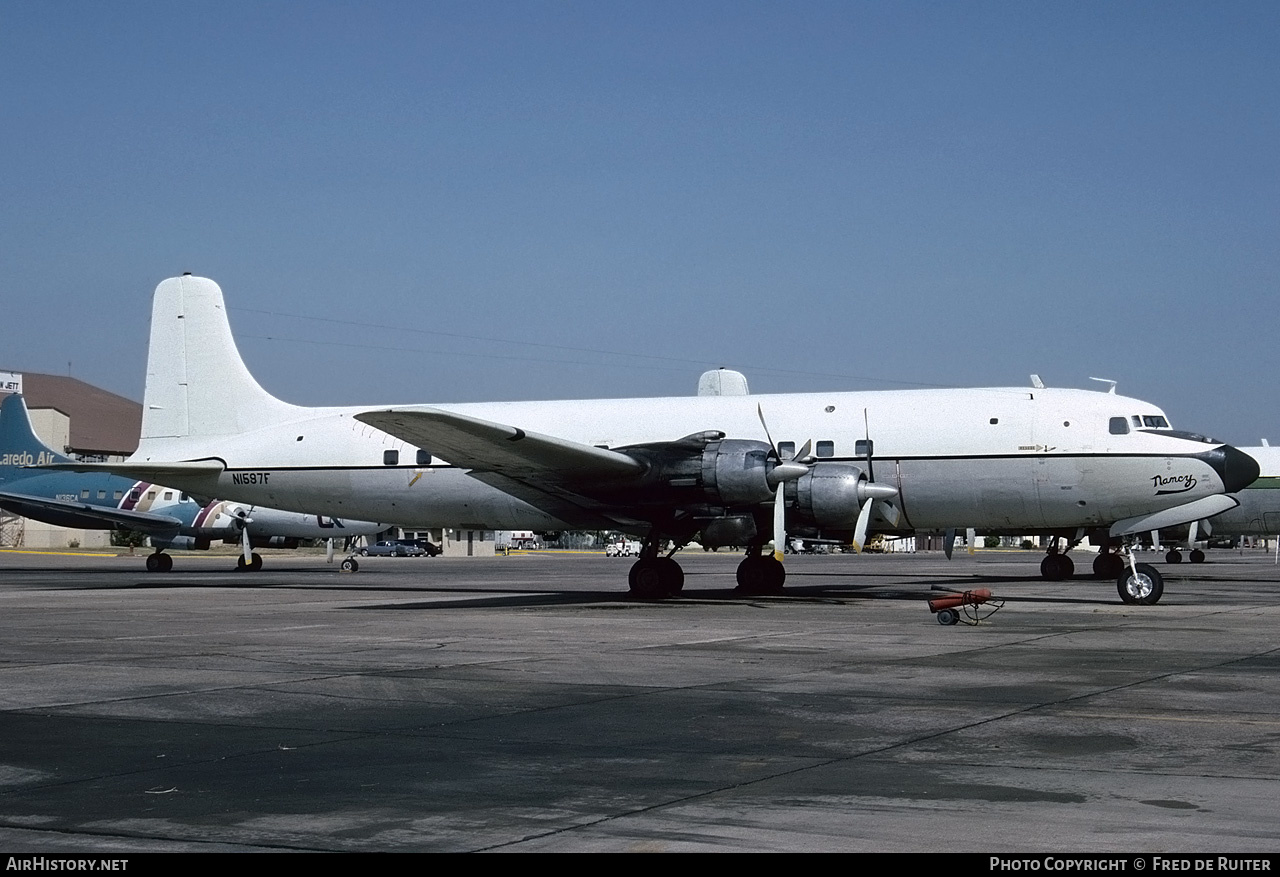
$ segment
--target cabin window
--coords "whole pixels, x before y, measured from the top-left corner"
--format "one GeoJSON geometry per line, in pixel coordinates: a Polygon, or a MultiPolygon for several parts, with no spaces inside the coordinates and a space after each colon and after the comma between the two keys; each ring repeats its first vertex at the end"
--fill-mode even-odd
{"type": "Polygon", "coordinates": [[[148,491],[146,497],[149,500],[154,500],[156,497],[156,491],[148,491]]]}
{"type": "Polygon", "coordinates": [[[383,465],[392,466],[398,465],[399,455],[398,450],[385,450],[383,456],[383,465]]]}
{"type": "Polygon", "coordinates": [[[432,455],[425,450],[419,449],[416,454],[416,464],[419,466],[431,466],[432,455]]]}
{"type": "Polygon", "coordinates": [[[113,492],[115,493],[113,499],[118,500],[122,499],[123,495],[122,491],[117,490],[113,492]]]}
{"type": "Polygon", "coordinates": [[[787,441],[789,442],[780,442],[778,448],[779,456],[784,460],[788,460],[794,458],[796,447],[795,442],[787,441]]]}
{"type": "Polygon", "coordinates": [[[873,453],[873,441],[865,439],[855,441],[855,455],[861,457],[865,457],[873,453]]]}
{"type": "Polygon", "coordinates": [[[1113,435],[1124,435],[1129,433],[1129,429],[1128,420],[1122,416],[1109,418],[1109,432],[1113,435]]]}
{"type": "Polygon", "coordinates": [[[87,489],[81,489],[80,495],[82,499],[88,499],[90,495],[90,491],[87,489]]]}
{"type": "Polygon", "coordinates": [[[989,423],[992,425],[996,425],[999,423],[999,419],[993,417],[992,419],[991,417],[989,423]]]}
{"type": "Polygon", "coordinates": [[[97,490],[97,499],[106,499],[106,490],[97,490]]]}
{"type": "Polygon", "coordinates": [[[834,448],[834,442],[830,440],[823,440],[816,443],[816,455],[821,458],[826,457],[832,457],[835,455],[834,448]]]}
{"type": "Polygon", "coordinates": [[[173,497],[173,491],[164,491],[164,499],[167,501],[171,501],[173,497]]]}

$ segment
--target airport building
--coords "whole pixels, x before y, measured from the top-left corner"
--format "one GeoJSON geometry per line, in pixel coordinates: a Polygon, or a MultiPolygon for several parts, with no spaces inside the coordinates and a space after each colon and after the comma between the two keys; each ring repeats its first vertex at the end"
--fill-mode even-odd
{"type": "MultiPolygon", "coordinates": [[[[0,392],[17,392],[24,395],[34,431],[46,445],[73,458],[100,461],[122,461],[136,449],[141,431],[142,406],[138,403],[70,376],[0,371],[0,392]]],[[[57,527],[0,511],[0,547],[50,548],[109,547],[110,530],[83,530],[57,527]]]]}
{"type": "MultiPolygon", "coordinates": [[[[76,459],[109,462],[123,460],[136,450],[141,432],[142,404],[69,376],[0,371],[0,393],[16,392],[24,396],[35,433],[47,446],[76,459]]],[[[0,510],[0,548],[66,549],[71,548],[105,548],[111,545],[111,530],[85,530],[52,526],[0,510]]],[[[392,528],[379,538],[428,538],[448,556],[495,556],[494,532],[468,529],[438,529],[392,528]]]]}

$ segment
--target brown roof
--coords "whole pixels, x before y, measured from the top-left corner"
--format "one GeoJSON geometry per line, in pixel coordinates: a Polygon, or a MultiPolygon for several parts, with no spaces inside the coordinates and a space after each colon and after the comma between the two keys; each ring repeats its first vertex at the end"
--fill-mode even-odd
{"type": "Polygon", "coordinates": [[[29,409],[54,408],[69,416],[71,451],[80,454],[128,455],[137,449],[141,428],[142,404],[70,377],[26,372],[22,372],[24,398],[29,409]]]}

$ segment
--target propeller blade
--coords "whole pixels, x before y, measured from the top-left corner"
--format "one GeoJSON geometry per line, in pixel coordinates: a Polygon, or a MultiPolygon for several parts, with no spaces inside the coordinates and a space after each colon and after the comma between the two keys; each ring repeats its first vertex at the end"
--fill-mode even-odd
{"type": "Polygon", "coordinates": [[[882,500],[879,508],[881,516],[884,518],[890,527],[896,527],[900,519],[900,510],[894,503],[882,500]]]}
{"type": "Polygon", "coordinates": [[[1211,537],[1213,533],[1212,522],[1208,519],[1203,519],[1200,523],[1206,538],[1211,537]]]}
{"type": "Polygon", "coordinates": [[[853,545],[857,553],[861,553],[865,547],[867,530],[873,505],[875,501],[874,498],[868,498],[863,504],[861,508],[857,519],[853,541],[853,545]]]}
{"type": "Polygon", "coordinates": [[[944,553],[947,559],[951,561],[956,534],[955,528],[947,528],[944,537],[944,553]]]}
{"type": "Polygon", "coordinates": [[[783,562],[786,542],[785,523],[784,483],[779,483],[775,497],[773,523],[774,547],[774,556],[779,562],[783,562]]]}
{"type": "Polygon", "coordinates": [[[758,403],[757,408],[758,416],[764,430],[768,442],[774,453],[775,458],[780,459],[776,445],[773,441],[763,414],[762,404],[758,403]]]}
{"type": "Polygon", "coordinates": [[[969,555],[975,555],[975,549],[976,533],[974,528],[966,528],[966,534],[967,550],[969,555]]]}
{"type": "Polygon", "coordinates": [[[335,546],[333,537],[326,540],[326,562],[332,564],[334,559],[335,546]]]}
{"type": "Polygon", "coordinates": [[[247,566],[252,563],[252,554],[250,536],[247,526],[242,528],[242,549],[244,561],[247,566]]]}
{"type": "Polygon", "coordinates": [[[797,453],[793,456],[792,461],[798,463],[803,463],[808,461],[810,456],[810,452],[813,444],[812,439],[808,439],[797,453]]]}
{"type": "Polygon", "coordinates": [[[1192,521],[1189,527],[1188,544],[1188,549],[1191,550],[1195,548],[1195,543],[1197,539],[1199,526],[1200,521],[1192,521]]]}

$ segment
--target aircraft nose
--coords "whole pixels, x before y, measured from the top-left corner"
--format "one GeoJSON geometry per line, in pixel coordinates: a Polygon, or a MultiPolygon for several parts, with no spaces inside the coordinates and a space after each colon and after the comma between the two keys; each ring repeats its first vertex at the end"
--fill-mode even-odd
{"type": "Polygon", "coordinates": [[[1245,488],[1260,476],[1260,468],[1258,462],[1251,456],[1229,445],[1224,445],[1216,449],[1197,455],[1211,466],[1219,475],[1227,493],[1235,493],[1245,488]]]}

